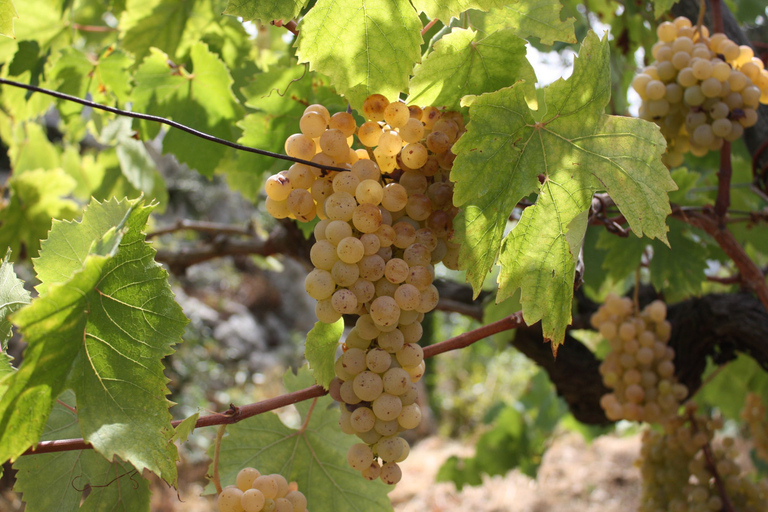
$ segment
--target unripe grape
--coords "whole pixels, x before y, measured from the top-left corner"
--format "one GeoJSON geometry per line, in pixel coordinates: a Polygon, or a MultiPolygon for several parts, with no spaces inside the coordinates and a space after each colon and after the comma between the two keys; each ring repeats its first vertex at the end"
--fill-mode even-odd
{"type": "Polygon", "coordinates": [[[392,212],[402,210],[406,205],[408,198],[407,191],[402,185],[395,183],[391,183],[384,187],[381,203],[386,209],[392,212]]]}
{"type": "Polygon", "coordinates": [[[404,344],[404,337],[400,329],[395,329],[389,332],[383,333],[378,337],[378,346],[391,354],[400,350],[404,344]]]}
{"type": "Polygon", "coordinates": [[[380,151],[382,155],[387,156],[394,157],[399,153],[402,148],[402,139],[397,132],[389,131],[382,134],[379,140],[377,151],[380,151]]]}
{"type": "Polygon", "coordinates": [[[404,126],[400,128],[400,134],[403,140],[408,143],[418,143],[424,136],[424,126],[419,119],[411,117],[404,126]]]}
{"type": "Polygon", "coordinates": [[[377,231],[382,224],[382,217],[381,212],[376,205],[366,203],[358,206],[354,209],[352,219],[354,225],[357,230],[363,233],[373,233],[377,231]]]}
{"type": "Polygon", "coordinates": [[[383,482],[390,485],[394,485],[400,481],[402,477],[402,473],[398,465],[392,462],[389,462],[384,464],[381,468],[380,477],[383,482]]]}
{"type": "Polygon", "coordinates": [[[364,116],[372,121],[382,121],[385,119],[384,114],[389,102],[382,94],[373,94],[364,100],[362,108],[364,116]]]}
{"type": "Polygon", "coordinates": [[[299,126],[302,133],[307,136],[314,139],[315,138],[320,137],[327,127],[327,121],[325,117],[317,112],[309,111],[304,114],[300,120],[299,126]]]}
{"type": "Polygon", "coordinates": [[[371,317],[377,325],[387,326],[390,325],[396,325],[399,319],[400,313],[400,309],[397,305],[395,298],[384,296],[376,298],[371,304],[370,309],[371,317]]]}
{"type": "Polygon", "coordinates": [[[360,276],[360,270],[357,264],[350,264],[339,260],[334,263],[331,270],[331,274],[338,286],[345,287],[352,286],[360,276]]]}
{"type": "Polygon", "coordinates": [[[383,391],[383,385],[381,377],[375,373],[369,371],[365,371],[355,376],[353,383],[353,388],[356,394],[361,400],[368,401],[372,401],[379,397],[383,391]]]}
{"type": "Polygon", "coordinates": [[[228,486],[222,490],[217,499],[217,505],[220,512],[242,512],[245,510],[240,502],[244,492],[235,486],[228,486]]]}
{"type": "Polygon", "coordinates": [[[347,456],[347,460],[351,467],[356,470],[361,471],[369,467],[373,461],[374,457],[370,447],[362,443],[356,443],[350,447],[347,456]]]}
{"type": "Polygon", "coordinates": [[[334,309],[330,299],[326,299],[317,302],[315,306],[315,312],[316,316],[320,322],[325,323],[331,324],[336,322],[341,318],[341,314],[334,309]]]}
{"type": "Polygon", "coordinates": [[[402,404],[400,399],[396,396],[386,393],[382,393],[379,397],[374,400],[372,406],[373,411],[376,417],[385,421],[391,421],[397,419],[402,409],[402,404]]]}
{"type": "Polygon", "coordinates": [[[281,174],[276,174],[268,178],[265,184],[265,191],[268,197],[269,198],[275,201],[282,201],[286,200],[293,189],[289,179],[285,176],[281,174]]]}
{"type": "Polygon", "coordinates": [[[278,483],[272,475],[262,475],[255,479],[252,485],[253,488],[261,491],[266,499],[273,499],[277,497],[278,491],[278,483]]]}
{"type": "Polygon", "coordinates": [[[317,300],[322,300],[331,297],[336,289],[336,284],[330,272],[317,268],[309,273],[305,280],[305,289],[310,296],[317,300]]]}
{"type": "Polygon", "coordinates": [[[373,428],[376,418],[373,411],[367,407],[359,407],[353,411],[350,417],[350,423],[353,429],[357,432],[368,432],[373,428]]]}

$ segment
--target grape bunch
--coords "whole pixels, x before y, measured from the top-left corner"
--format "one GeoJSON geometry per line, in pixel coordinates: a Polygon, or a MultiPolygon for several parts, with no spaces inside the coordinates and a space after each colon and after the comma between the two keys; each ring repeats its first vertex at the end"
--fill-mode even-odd
{"type": "Polygon", "coordinates": [[[370,480],[378,478],[391,485],[402,478],[398,463],[406,458],[411,448],[399,433],[419,426],[421,418],[416,385],[425,372],[424,354],[420,344],[424,314],[436,308],[439,295],[434,283],[434,265],[441,262],[453,270],[458,268],[458,245],[451,241],[453,217],[457,214],[449,175],[455,157],[450,149],[466,129],[459,113],[389,101],[377,93],[366,99],[361,110],[367,120],[358,126],[353,116],[345,111],[332,115],[321,105],[309,105],[300,121],[301,133],[288,137],[285,148],[288,155],[349,171],[328,171],[298,163],[266,180],[267,212],[278,218],[294,218],[304,222],[320,217],[314,228],[315,242],[309,254],[314,267],[305,280],[305,289],[316,301],[316,316],[320,322],[333,323],[344,315],[357,315],[356,326],[349,332],[335,365],[336,375],[329,388],[332,398],[343,403],[340,426],[345,433],[356,435],[363,441],[352,446],[348,454],[348,463],[370,480]]]}
{"type": "Polygon", "coordinates": [[[296,482],[288,483],[286,479],[280,474],[263,475],[256,469],[248,467],[241,470],[236,477],[236,484],[225,487],[219,495],[217,503],[219,512],[307,512],[307,498],[299,491],[296,482]]]}
{"type": "Polygon", "coordinates": [[[686,17],[678,17],[672,22],[662,22],[657,29],[658,42],[652,48],[654,62],[633,78],[632,87],[641,97],[640,117],[655,122],[668,142],[667,151],[662,160],[670,168],[682,165],[684,154],[690,151],[694,156],[703,156],[709,151],[720,150],[724,141],[735,141],[741,137],[745,129],[757,123],[757,110],[759,103],[768,103],[768,72],[749,46],[738,46],[722,33],[710,34],[706,27],[695,28],[686,17]]]}
{"type": "Polygon", "coordinates": [[[676,382],[673,360],[675,351],[667,345],[672,327],[665,319],[667,311],[665,303],[657,300],[646,306],[640,314],[635,313],[632,301],[610,293],[605,302],[591,318],[592,325],[609,343],[611,350],[601,364],[599,369],[605,385],[614,391],[602,396],[600,403],[610,420],[625,419],[635,421],[657,422],[676,413],[682,400],[687,396],[687,387],[676,382]]]}
{"type": "Polygon", "coordinates": [[[756,484],[746,475],[742,474],[741,469],[735,460],[739,452],[734,448],[734,438],[723,437],[716,446],[713,442],[714,431],[723,427],[722,418],[709,418],[695,413],[696,404],[687,404],[685,416],[677,416],[664,423],[664,433],[651,430],[646,431],[643,436],[641,458],[638,462],[643,478],[643,494],[640,512],[718,512],[724,509],[724,500],[728,499],[733,506],[729,509],[744,512],[755,512],[768,510],[768,479],[756,484]],[[724,486],[725,496],[721,495],[714,473],[724,486]]]}
{"type": "Polygon", "coordinates": [[[741,414],[742,419],[749,425],[750,433],[754,444],[756,455],[768,463],[768,415],[765,404],[761,399],[759,395],[755,393],[748,393],[745,400],[745,404],[741,414]]]}

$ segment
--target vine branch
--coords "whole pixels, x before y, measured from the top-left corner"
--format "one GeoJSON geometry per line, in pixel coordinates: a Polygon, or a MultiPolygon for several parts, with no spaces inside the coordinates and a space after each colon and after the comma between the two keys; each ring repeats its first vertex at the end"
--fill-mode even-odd
{"type": "Polygon", "coordinates": [[[0,84],[8,85],[48,95],[60,99],[119,115],[162,124],[175,128],[205,140],[229,147],[237,150],[306,165],[328,171],[346,171],[350,169],[323,165],[313,162],[247,146],[225,140],[162,117],[123,110],[55,91],[28,84],[0,78],[0,84]]]}
{"type": "MultiPolygon", "coordinates": [[[[328,393],[321,385],[315,385],[303,389],[258,402],[238,407],[232,406],[223,413],[214,413],[198,418],[194,428],[233,424],[254,416],[303,401],[323,396],[328,393]]],[[[463,348],[497,333],[523,326],[522,312],[517,312],[505,318],[424,348],[424,357],[429,358],[442,353],[463,348]]],[[[64,439],[66,440],[44,441],[25,451],[21,456],[78,450],[90,449],[94,448],[83,439],[64,439]]],[[[184,420],[176,420],[171,423],[174,428],[184,420]]]]}
{"type": "Polygon", "coordinates": [[[695,227],[702,229],[714,239],[723,250],[733,261],[739,271],[745,286],[754,292],[762,303],[764,308],[768,311],[768,287],[762,270],[753,262],[739,242],[729,230],[719,222],[719,218],[711,214],[692,212],[672,212],[676,217],[695,227]]]}

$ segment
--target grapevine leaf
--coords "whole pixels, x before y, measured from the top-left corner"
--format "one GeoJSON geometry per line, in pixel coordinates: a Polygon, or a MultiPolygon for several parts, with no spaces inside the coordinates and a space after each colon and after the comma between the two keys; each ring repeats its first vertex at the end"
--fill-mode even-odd
{"type": "Polygon", "coordinates": [[[685,168],[679,168],[674,170],[670,173],[678,188],[677,191],[670,192],[669,197],[671,203],[683,203],[690,204],[698,198],[690,197],[694,195],[689,193],[698,181],[701,176],[698,172],[691,171],[685,168]]]}
{"type": "Polygon", "coordinates": [[[680,0],[654,0],[654,15],[656,19],[667,13],[669,13],[673,5],[674,5],[680,0]]]}
{"type": "Polygon", "coordinates": [[[4,394],[7,389],[7,378],[13,374],[15,370],[11,362],[14,359],[4,351],[0,351],[0,398],[2,398],[4,394]]]}
{"type": "Polygon", "coordinates": [[[651,282],[656,289],[664,291],[666,300],[670,302],[675,302],[691,296],[701,295],[702,289],[702,284],[705,278],[704,272],[707,267],[708,251],[706,245],[693,236],[687,224],[675,219],[670,219],[669,247],[656,240],[651,241],[653,255],[649,267],[651,278],[651,282]]]}
{"type": "Polygon", "coordinates": [[[632,236],[625,238],[621,238],[602,230],[598,236],[598,240],[596,247],[607,252],[603,261],[602,267],[606,270],[609,277],[616,281],[620,281],[634,273],[641,263],[643,253],[649,244],[649,240],[632,236]]]}
{"type": "Polygon", "coordinates": [[[752,358],[745,354],[738,354],[736,359],[721,367],[716,374],[712,373],[713,378],[695,394],[695,399],[699,404],[718,408],[726,418],[738,420],[743,407],[746,395],[751,392],[756,393],[762,397],[768,396],[768,373],[752,358]]]}
{"type": "Polygon", "coordinates": [[[340,319],[332,324],[328,324],[318,321],[308,334],[305,346],[305,356],[309,364],[310,370],[314,377],[317,383],[327,389],[330,382],[335,376],[334,366],[336,350],[344,328],[344,321],[340,319]]]}
{"type": "MultiPolygon", "coordinates": [[[[136,88],[134,94],[136,110],[150,112],[221,138],[232,140],[234,120],[239,116],[240,108],[231,90],[232,79],[226,66],[204,43],[196,43],[191,50],[193,73],[188,73],[184,68],[169,64],[168,56],[154,48],[135,74],[136,88]]],[[[165,152],[174,154],[178,159],[208,177],[212,176],[217,165],[227,151],[227,147],[211,142],[203,141],[196,137],[171,128],[163,140],[163,148],[165,152]]],[[[144,133],[154,137],[158,130],[158,126],[144,127],[144,133]]]]}
{"type": "MultiPolygon", "coordinates": [[[[83,450],[26,456],[16,461],[13,468],[18,471],[14,490],[23,494],[27,512],[112,511],[149,511],[150,493],[148,482],[128,463],[118,460],[110,462],[93,450],[83,450]],[[82,491],[86,488],[90,489],[87,495],[82,491]]],[[[64,405],[75,407],[75,395],[70,391],[65,391],[59,398],[60,403],[55,404],[44,430],[42,440],[50,440],[82,437],[76,413],[64,405]]]]}
{"type": "Polygon", "coordinates": [[[545,372],[539,371],[533,377],[527,391],[516,404],[504,406],[498,413],[493,421],[493,426],[484,433],[477,442],[476,455],[470,458],[460,459],[454,456],[448,459],[438,471],[437,481],[453,481],[459,490],[464,485],[481,485],[483,473],[490,475],[503,475],[515,468],[527,475],[535,477],[537,469],[541,463],[541,455],[545,450],[553,430],[567,412],[567,406],[557,395],[545,372]]]}
{"type": "Polygon", "coordinates": [[[509,3],[500,8],[491,10],[486,16],[485,23],[485,31],[492,32],[505,28],[510,28],[519,36],[523,38],[535,37],[539,38],[542,44],[552,45],[556,41],[571,43],[577,43],[574,31],[574,19],[570,18],[561,22],[560,15],[562,5],[559,0],[518,0],[517,2],[509,3]]]}
{"type": "MultiPolygon", "coordinates": [[[[304,421],[311,414],[305,429],[297,430],[288,427],[273,413],[261,414],[229,426],[220,450],[219,473],[223,485],[234,484],[237,473],[244,467],[256,467],[263,473],[280,473],[290,481],[296,481],[299,489],[305,494],[312,510],[319,512],[329,511],[340,512],[360,512],[391,511],[392,507],[387,495],[389,488],[380,481],[371,482],[364,479],[347,464],[346,455],[349,447],[358,440],[340,431],[338,427],[339,411],[329,396],[316,398],[314,405],[309,400],[296,405],[304,421]]],[[[286,388],[290,391],[311,385],[315,381],[306,368],[301,368],[297,377],[287,373],[285,378],[286,388]]]]}
{"type": "Polygon", "coordinates": [[[478,97],[470,108],[470,121],[467,132],[454,147],[457,156],[451,176],[456,183],[454,203],[463,209],[454,222],[457,238],[461,242],[460,265],[467,270],[467,279],[478,293],[498,254],[501,267],[498,300],[505,300],[520,287],[524,318],[529,325],[542,319],[544,337],[553,340],[555,349],[563,339],[566,325],[570,323],[575,261],[586,223],[573,220],[588,209],[594,192],[605,189],[615,201],[635,234],[658,238],[666,242],[665,217],[670,211],[667,195],[675,186],[659,157],[666,147],[656,125],[640,120],[604,115],[603,111],[610,98],[609,43],[590,33],[584,41],[572,75],[568,80],[559,80],[544,90],[546,110],[540,122],[536,122],[525,101],[523,89],[518,85],[478,97]],[[525,209],[519,223],[501,243],[509,214],[522,198],[533,193],[539,194],[534,205],[525,209]]]}
{"type": "Polygon", "coordinates": [[[470,9],[474,9],[482,11],[487,11],[494,7],[499,7],[505,3],[501,0],[450,0],[446,1],[428,0],[414,0],[412,3],[417,10],[425,13],[432,19],[436,18],[443,22],[443,24],[448,25],[452,17],[457,17],[462,13],[470,9]]]}
{"type": "Polygon", "coordinates": [[[9,248],[0,266],[0,352],[4,351],[7,347],[7,343],[11,336],[12,326],[7,318],[10,314],[26,305],[30,303],[30,293],[24,288],[23,283],[16,275],[14,271],[13,264],[10,260],[11,252],[9,248]]]}
{"type": "Polygon", "coordinates": [[[142,230],[153,207],[137,202],[111,200],[103,204],[95,201],[85,210],[82,222],[60,222],[55,224],[36,268],[46,279],[44,293],[29,306],[15,313],[11,318],[28,344],[21,367],[11,380],[0,409],[0,460],[16,457],[38,439],[56,397],[64,388],[72,388],[77,396],[78,416],[84,439],[108,460],[117,456],[132,463],[140,473],[146,468],[174,484],[176,479],[176,447],[169,441],[172,435],[162,358],[172,352],[171,345],[179,339],[186,321],[168,286],[166,271],[153,261],[155,251],[144,239],[142,230]],[[70,269],[57,262],[64,257],[81,258],[80,267],[63,276],[56,274],[70,269]],[[85,255],[81,251],[89,239],[79,230],[88,231],[94,236],[85,255]],[[112,225],[100,224],[99,217],[109,218],[112,225]],[[71,240],[73,249],[65,248],[71,240]]]}
{"type": "Polygon", "coordinates": [[[120,24],[121,37],[124,48],[132,53],[138,62],[150,53],[150,48],[156,48],[174,58],[188,22],[196,3],[195,1],[181,0],[129,0],[125,13],[120,24]]]}
{"type": "Polygon", "coordinates": [[[14,19],[19,17],[12,0],[0,0],[0,35],[6,36],[15,39],[14,28],[14,19]]]}
{"type": "Polygon", "coordinates": [[[410,84],[410,93],[408,101],[421,105],[430,105],[458,110],[461,97],[468,95],[476,95],[497,90],[513,84],[520,79],[526,82],[520,86],[525,88],[527,101],[536,101],[535,87],[536,77],[532,67],[526,58],[526,43],[510,30],[502,30],[485,37],[470,29],[457,29],[443,37],[434,45],[434,49],[421,64],[416,65],[410,84]]]}
{"type": "Polygon", "coordinates": [[[620,238],[605,231],[600,234],[598,248],[608,250],[603,266],[614,280],[621,280],[634,273],[640,264],[643,253],[650,245],[652,257],[649,266],[651,282],[656,290],[663,291],[668,301],[673,302],[701,293],[704,279],[704,271],[707,267],[708,249],[702,242],[696,240],[687,224],[675,219],[669,219],[669,247],[657,240],[639,239],[635,237],[620,238]]]}
{"type": "Polygon", "coordinates": [[[187,440],[190,434],[194,431],[196,426],[196,422],[199,417],[199,413],[195,413],[195,414],[185,419],[179,424],[175,427],[175,431],[171,439],[172,442],[179,441],[177,442],[183,443],[187,440]]]}
{"type": "Polygon", "coordinates": [[[407,0],[319,0],[301,22],[297,45],[298,62],[309,62],[310,70],[316,70],[328,76],[338,92],[344,95],[352,106],[359,111],[365,98],[374,93],[381,93],[392,101],[407,88],[413,65],[420,59],[421,23],[416,12],[407,0]]]}
{"type": "Polygon", "coordinates": [[[0,212],[0,247],[9,247],[14,253],[19,254],[22,246],[26,249],[27,258],[37,256],[41,240],[46,237],[53,217],[69,219],[74,218],[80,210],[76,203],[64,197],[74,189],[75,181],[61,170],[44,171],[35,170],[13,175],[8,181],[7,186],[10,191],[9,203],[0,212]]]}
{"type": "Polygon", "coordinates": [[[16,174],[26,171],[44,169],[55,169],[60,166],[60,156],[57,147],[49,141],[44,129],[40,124],[30,123],[21,123],[15,127],[14,139],[9,148],[9,156],[12,168],[16,174]]]}
{"type": "Polygon", "coordinates": [[[229,0],[226,8],[223,14],[242,17],[244,21],[260,20],[264,25],[273,20],[282,20],[287,21],[296,18],[307,3],[307,0],[272,0],[268,1],[254,0],[229,0]]]}
{"type": "Polygon", "coordinates": [[[18,19],[15,23],[15,36],[20,41],[28,40],[37,41],[41,47],[48,49],[56,44],[63,43],[64,47],[71,34],[70,20],[62,18],[62,10],[57,2],[49,0],[24,0],[15,3],[18,14],[18,19]],[[60,38],[65,41],[55,41],[60,38]]]}
{"type": "MultiPolygon", "coordinates": [[[[8,78],[23,83],[28,83],[34,85],[42,85],[46,62],[50,57],[49,53],[43,49],[37,41],[21,40],[18,43],[18,49],[14,55],[13,59],[7,69],[8,78]]],[[[20,88],[4,87],[2,91],[2,100],[6,111],[16,122],[31,119],[35,119],[46,112],[55,100],[48,95],[35,94],[29,95],[28,91],[20,88]]]]}
{"type": "MultiPolygon", "coordinates": [[[[133,63],[133,59],[120,50],[116,51],[110,48],[97,57],[87,55],[83,52],[72,48],[66,48],[47,72],[47,86],[58,91],[78,97],[85,97],[89,95],[93,101],[104,104],[123,103],[128,100],[131,78],[128,69],[133,63]]],[[[60,99],[58,103],[58,109],[65,115],[80,115],[83,106],[60,99]]]]}
{"type": "Polygon", "coordinates": [[[45,295],[52,285],[65,283],[79,270],[83,268],[86,258],[91,252],[94,242],[103,239],[110,231],[122,226],[128,214],[132,211],[127,203],[112,200],[97,204],[85,210],[82,220],[74,222],[55,220],[48,238],[41,243],[40,256],[33,260],[36,276],[42,282],[35,287],[40,295],[45,295]]]}

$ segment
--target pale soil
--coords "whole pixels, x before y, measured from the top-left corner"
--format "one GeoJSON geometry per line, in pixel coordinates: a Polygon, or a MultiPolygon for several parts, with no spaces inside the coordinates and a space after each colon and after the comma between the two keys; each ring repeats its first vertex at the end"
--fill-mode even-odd
{"type": "Polygon", "coordinates": [[[537,478],[533,479],[516,471],[509,472],[506,476],[486,477],[481,487],[464,487],[459,493],[453,483],[434,483],[436,473],[443,461],[452,455],[466,456],[472,454],[472,449],[457,443],[434,437],[426,439],[414,447],[408,459],[402,464],[405,477],[390,495],[397,512],[436,512],[451,511],[498,512],[624,512],[637,510],[640,494],[640,474],[633,464],[639,452],[640,442],[639,436],[623,438],[604,436],[587,445],[578,434],[569,434],[556,440],[545,455],[537,478]]]}
{"type": "MultiPolygon", "coordinates": [[[[638,506],[640,494],[639,471],[632,465],[639,452],[640,442],[639,436],[624,437],[602,436],[589,445],[577,434],[566,434],[556,439],[545,455],[537,478],[533,479],[516,471],[509,472],[506,476],[486,477],[481,487],[466,487],[458,492],[453,483],[435,483],[435,477],[440,466],[450,455],[471,456],[474,447],[437,437],[429,437],[414,446],[409,457],[402,465],[404,478],[390,494],[397,512],[434,512],[461,511],[484,512],[634,512],[638,506]]],[[[182,468],[180,478],[183,483],[178,495],[174,490],[159,482],[154,483],[152,510],[156,512],[211,512],[215,510],[211,498],[201,497],[206,465],[182,468]]],[[[0,498],[0,511],[18,511],[18,501],[13,499],[11,492],[0,498]]]]}

